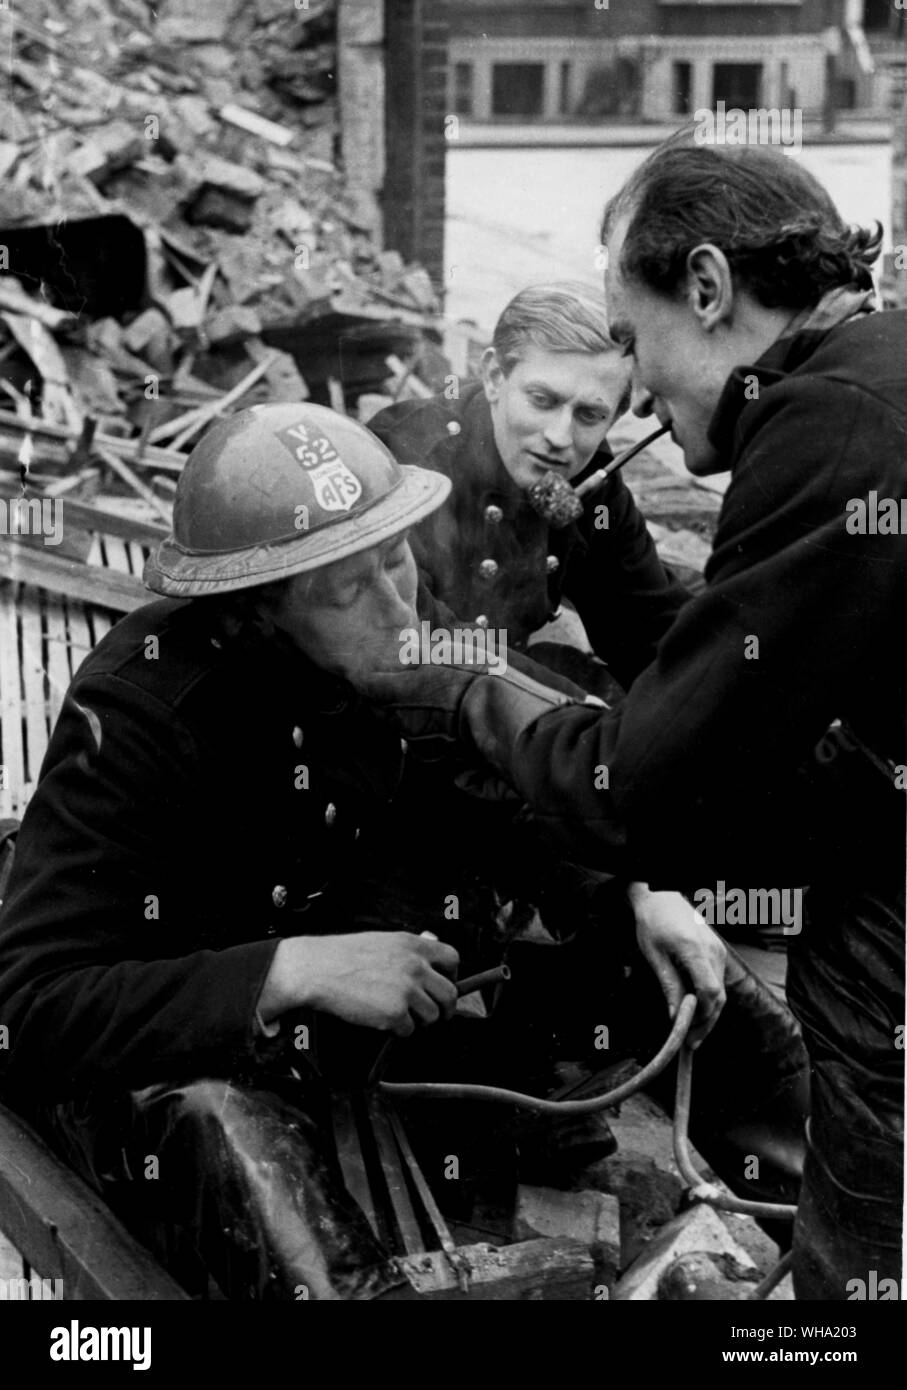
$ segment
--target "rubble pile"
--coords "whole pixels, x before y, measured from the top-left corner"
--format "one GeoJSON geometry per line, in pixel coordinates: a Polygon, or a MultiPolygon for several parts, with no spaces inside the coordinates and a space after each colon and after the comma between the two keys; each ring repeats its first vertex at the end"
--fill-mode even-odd
{"type": "Polygon", "coordinates": [[[96,496],[98,487],[139,498],[146,518],[163,521],[182,460],[208,422],[222,412],[263,399],[312,399],[366,416],[387,396],[412,394],[450,368],[439,351],[439,304],[426,271],[379,247],[370,212],[345,185],[336,157],[336,0],[248,0],[73,0],[65,7],[38,0],[25,13],[0,9],[8,75],[0,93],[0,168],[4,189],[0,219],[0,470],[30,468],[30,482],[72,480],[74,497],[96,496]],[[110,453],[128,470],[111,473],[110,453]],[[25,434],[25,420],[43,424],[25,434]]]}

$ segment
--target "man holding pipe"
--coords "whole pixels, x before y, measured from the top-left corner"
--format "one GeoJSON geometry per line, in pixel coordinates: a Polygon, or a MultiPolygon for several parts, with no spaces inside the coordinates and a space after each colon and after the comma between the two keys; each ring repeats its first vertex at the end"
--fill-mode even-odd
{"type": "Polygon", "coordinates": [[[800,894],[805,909],[791,934],[788,997],[801,1022],[811,1062],[811,1142],[794,1241],[795,1290],[801,1299],[845,1300],[853,1278],[899,1277],[901,1261],[905,784],[907,541],[896,527],[868,524],[874,498],[903,498],[907,373],[907,313],[875,313],[870,272],[881,236],[845,226],[825,190],[793,160],[767,148],[675,142],[656,151],[608,205],[603,228],[611,332],[634,362],[636,412],[669,423],[693,474],[731,472],[703,592],[686,605],[619,709],[605,712],[519,689],[519,678],[419,667],[383,682],[412,739],[445,733],[468,739],[510,778],[575,857],[695,893],[757,882],[800,894]]]}

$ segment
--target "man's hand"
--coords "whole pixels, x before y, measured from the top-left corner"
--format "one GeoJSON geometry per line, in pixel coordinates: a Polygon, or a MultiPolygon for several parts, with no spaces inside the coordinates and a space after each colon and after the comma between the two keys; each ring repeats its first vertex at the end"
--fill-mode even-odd
{"type": "Polygon", "coordinates": [[[259,1013],[266,1024],[289,1009],[305,1006],[334,1015],[350,1023],[406,1036],[413,1032],[417,1024],[430,1024],[440,1017],[449,1018],[456,1007],[457,993],[453,980],[460,960],[455,949],[427,935],[416,936],[406,932],[368,932],[338,936],[286,938],[279,944],[259,1000],[259,1013]]]}
{"type": "Polygon", "coordinates": [[[690,1047],[698,1047],[716,1022],[725,1003],[724,977],[727,954],[724,944],[683,896],[675,892],[650,892],[646,884],[631,884],[627,892],[636,918],[637,940],[643,955],[654,971],[665,994],[670,1017],[674,1018],[684,993],[694,991],[698,1000],[696,1023],[689,1036],[690,1047]]]}

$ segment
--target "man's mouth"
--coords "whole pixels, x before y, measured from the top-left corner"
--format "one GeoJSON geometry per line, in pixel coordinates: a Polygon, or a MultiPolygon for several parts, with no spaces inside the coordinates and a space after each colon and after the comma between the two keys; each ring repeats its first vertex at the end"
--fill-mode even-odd
{"type": "Polygon", "coordinates": [[[565,469],[569,466],[568,460],[554,457],[531,451],[529,451],[530,456],[543,466],[548,468],[565,469]]]}

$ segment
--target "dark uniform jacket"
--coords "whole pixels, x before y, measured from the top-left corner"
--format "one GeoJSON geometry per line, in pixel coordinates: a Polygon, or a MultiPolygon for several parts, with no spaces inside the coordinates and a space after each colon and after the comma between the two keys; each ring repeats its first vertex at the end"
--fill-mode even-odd
{"type": "MultiPolygon", "coordinates": [[[[218,639],[205,602],[159,601],[140,608],[116,625],[82,665],[68,692],[19,835],[12,878],[0,915],[0,1022],[9,1029],[9,1046],[0,1049],[0,1090],[24,1111],[31,1100],[208,1075],[229,1076],[275,1062],[295,1026],[290,1014],[273,1044],[256,1027],[255,1007],[280,936],[359,930],[431,930],[458,948],[464,973],[501,958],[489,945],[498,899],[491,880],[506,894],[532,890],[517,828],[508,868],[509,826],[521,803],[499,782],[482,802],[453,785],[451,768],[431,769],[409,759],[398,732],[344,682],[326,675],[296,652],[269,641],[251,649],[218,639]],[[455,922],[444,913],[452,894],[460,905],[455,922]]],[[[382,1036],[358,1029],[300,1012],[315,1038],[306,1057],[332,1080],[344,1073],[339,1053],[366,1057],[382,1036]]],[[[601,877],[578,874],[579,892],[597,892],[601,877]]]]}
{"type": "MultiPolygon", "coordinates": [[[[447,502],[409,534],[422,579],[432,594],[468,625],[485,616],[491,628],[505,629],[510,646],[519,647],[554,614],[563,599],[569,599],[578,611],[594,651],[625,688],[652,659],[659,641],[689,595],[662,566],[643,519],[620,472],[585,498],[585,514],[579,522],[559,530],[548,526],[507,473],[494,442],[490,409],[479,382],[466,386],[458,400],[435,399],[399,403],[378,413],[368,424],[401,462],[443,471],[454,484],[447,502]]],[[[605,447],[589,462],[580,479],[604,466],[612,456],[605,447]]]]}
{"type": "MultiPolygon", "coordinates": [[[[578,707],[564,709],[525,729],[512,764],[520,787],[532,805],[558,808],[550,822],[583,858],[601,859],[611,838],[627,844],[641,876],[687,865],[697,880],[722,858],[742,873],[773,874],[775,882],[806,882],[829,871],[826,833],[840,846],[855,837],[845,863],[856,873],[877,829],[856,806],[836,830],[831,812],[807,823],[801,820],[797,770],[838,719],[871,751],[860,765],[879,768],[886,786],[895,791],[895,767],[907,762],[907,636],[907,534],[856,533],[854,500],[900,499],[907,493],[907,312],[874,313],[824,334],[804,333],[775,345],[756,363],[731,373],[709,431],[731,472],[706,573],[707,587],[686,604],[620,710],[604,714],[578,707]],[[609,796],[598,795],[588,763],[609,766],[609,796]]],[[[901,827],[906,797],[883,798],[888,838],[901,827]]],[[[840,760],[827,753],[828,772],[840,760]]]]}
{"type": "Polygon", "coordinates": [[[380,721],[344,682],[331,679],[298,655],[268,643],[251,653],[216,641],[203,603],[160,601],[139,609],[119,623],[82,665],[67,695],[19,836],[11,884],[0,917],[0,1021],[9,1028],[9,1047],[0,1051],[0,1087],[26,1095],[40,1091],[64,1094],[103,1084],[135,1087],[185,1075],[225,1075],[267,1059],[277,1048],[258,1035],[254,1009],[281,935],[394,926],[438,931],[446,892],[459,891],[451,872],[436,885],[422,919],[422,899],[395,893],[394,879],[414,881],[424,858],[417,815],[397,814],[407,759],[398,733],[380,721]]]}

